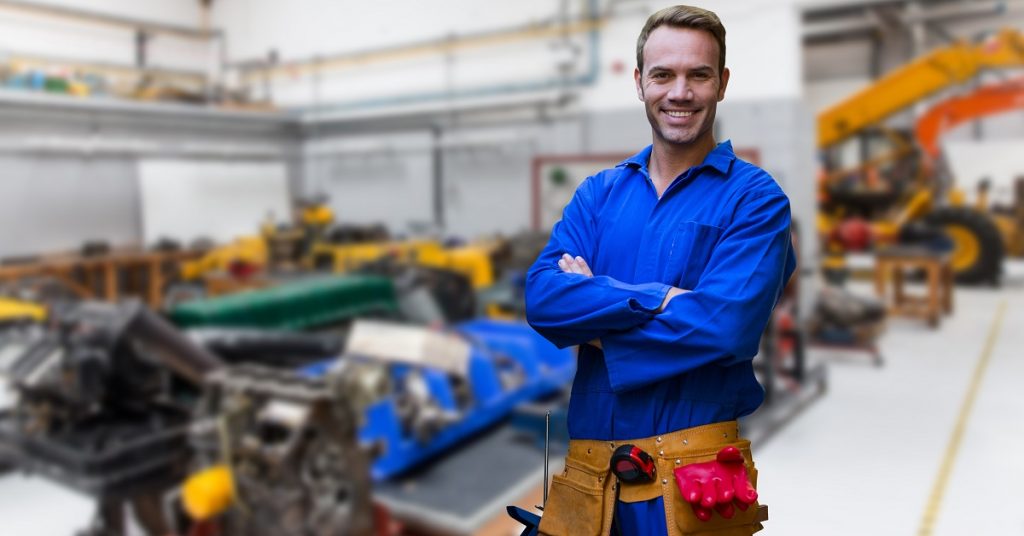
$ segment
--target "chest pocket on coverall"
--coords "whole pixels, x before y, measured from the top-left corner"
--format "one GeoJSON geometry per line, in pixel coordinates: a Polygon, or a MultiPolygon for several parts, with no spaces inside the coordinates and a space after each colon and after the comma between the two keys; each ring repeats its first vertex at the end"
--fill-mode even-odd
{"type": "Polygon", "coordinates": [[[692,221],[681,222],[673,239],[669,260],[667,264],[664,282],[684,289],[691,290],[695,289],[706,267],[712,253],[722,233],[722,229],[716,226],[704,224],[692,221]]]}

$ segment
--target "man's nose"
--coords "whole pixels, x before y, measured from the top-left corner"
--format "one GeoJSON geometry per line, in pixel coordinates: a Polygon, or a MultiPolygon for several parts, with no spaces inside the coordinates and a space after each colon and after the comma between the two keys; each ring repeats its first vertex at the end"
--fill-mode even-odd
{"type": "Polygon", "coordinates": [[[693,93],[691,85],[686,77],[678,77],[673,83],[669,91],[668,98],[671,100],[693,100],[693,93]]]}

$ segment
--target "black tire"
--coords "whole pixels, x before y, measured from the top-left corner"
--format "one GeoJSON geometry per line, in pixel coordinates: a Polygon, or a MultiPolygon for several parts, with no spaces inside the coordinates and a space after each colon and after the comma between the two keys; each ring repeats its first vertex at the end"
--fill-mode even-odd
{"type": "MultiPolygon", "coordinates": [[[[956,249],[953,251],[955,280],[959,283],[968,284],[998,284],[1002,269],[1005,253],[1001,235],[997,227],[988,215],[971,208],[951,206],[939,208],[925,217],[925,222],[929,225],[942,230],[957,228],[968,233],[976,240],[978,251],[972,262],[967,265],[958,265],[956,249]]],[[[950,235],[946,235],[955,246],[956,240],[950,235]]]]}

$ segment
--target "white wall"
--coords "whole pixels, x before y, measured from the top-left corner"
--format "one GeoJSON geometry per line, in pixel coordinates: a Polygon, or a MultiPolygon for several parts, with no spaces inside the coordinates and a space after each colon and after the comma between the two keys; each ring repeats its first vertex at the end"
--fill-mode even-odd
{"type": "MultiPolygon", "coordinates": [[[[550,20],[559,15],[559,3],[548,0],[522,0],[515,2],[483,2],[464,0],[425,3],[391,0],[358,4],[325,0],[300,0],[286,3],[272,0],[225,0],[215,3],[214,19],[229,35],[231,60],[263,59],[270,50],[276,50],[282,62],[357,52],[411,44],[458,35],[462,36],[550,20]]],[[[370,61],[354,66],[324,71],[314,76],[280,76],[274,79],[273,94],[275,102],[286,107],[301,107],[316,104],[348,105],[404,96],[516,84],[525,80],[548,79],[556,75],[556,60],[561,56],[552,46],[553,38],[507,40],[481,47],[460,49],[450,54],[431,51],[406,55],[395,59],[370,61]]],[[[567,4],[575,15],[581,3],[573,1],[567,4]]]]}
{"type": "Polygon", "coordinates": [[[330,138],[312,141],[304,145],[306,162],[305,193],[327,194],[337,219],[349,223],[384,224],[394,232],[407,232],[412,225],[433,221],[431,169],[431,135],[429,131],[420,130],[387,135],[330,138]]]}
{"type": "MultiPolygon", "coordinates": [[[[742,100],[767,100],[781,98],[800,98],[802,91],[802,63],[796,60],[801,55],[800,15],[794,1],[785,0],[760,0],[740,1],[718,0],[701,2],[701,6],[716,12],[726,27],[726,66],[732,71],[726,97],[729,101],[742,100]]],[[[677,4],[679,2],[650,2],[614,18],[602,33],[601,44],[602,67],[598,84],[585,95],[584,105],[592,109],[623,108],[637,103],[632,72],[636,66],[635,48],[637,36],[648,16],[659,9],[677,4]],[[620,71],[613,70],[612,65],[624,65],[620,71]]]]}
{"type": "Polygon", "coordinates": [[[156,159],[145,158],[138,161],[138,176],[141,205],[143,240],[145,244],[153,244],[163,239],[171,239],[183,244],[190,244],[199,239],[208,239],[218,243],[227,243],[237,238],[255,234],[259,223],[288,223],[292,221],[292,206],[285,163],[281,162],[239,162],[156,159]]]}
{"type": "MultiPolygon", "coordinates": [[[[974,200],[979,182],[987,178],[991,184],[989,199],[991,204],[1006,207],[1012,207],[1015,201],[1015,182],[1024,176],[1024,151],[1019,150],[1024,146],[1024,137],[1007,138],[981,141],[950,140],[943,143],[943,152],[955,185],[963,190],[970,200],[974,200]]],[[[1024,114],[1017,114],[1018,122],[1024,114]]]]}
{"type": "MultiPolygon", "coordinates": [[[[0,6],[0,62],[6,63],[8,59],[21,53],[87,61],[96,61],[133,65],[135,61],[135,37],[132,29],[26,12],[0,6]]],[[[198,28],[200,21],[199,1],[179,0],[149,0],[134,2],[119,0],[32,0],[36,3],[97,12],[120,17],[198,28]]],[[[206,69],[213,49],[207,43],[160,35],[149,41],[148,64],[155,67],[201,70],[206,69]]]]}
{"type": "MultiPolygon", "coordinates": [[[[558,18],[560,1],[532,0],[482,3],[476,0],[449,0],[424,4],[398,0],[375,2],[356,9],[349,3],[324,0],[297,0],[285,3],[268,0],[221,0],[215,4],[215,20],[230,36],[230,57],[235,60],[264,57],[270,49],[277,49],[282,61],[377,49],[383,47],[549,21],[558,18]]],[[[404,95],[470,90],[553,80],[559,75],[558,67],[568,61],[572,66],[570,77],[586,76],[590,68],[590,41],[587,32],[580,32],[565,40],[551,36],[462,49],[449,55],[434,52],[325,72],[319,76],[277,77],[273,89],[274,99],[284,106],[346,105],[404,95]]],[[[802,89],[799,16],[794,0],[718,1],[702,3],[719,14],[727,28],[728,64],[733,71],[728,98],[741,100],[799,97],[802,89]]],[[[601,10],[614,5],[609,22],[601,32],[597,84],[585,91],[583,105],[588,110],[616,109],[633,106],[632,71],[635,66],[635,40],[648,14],[673,2],[600,2],[601,10]]],[[[570,16],[579,16],[587,2],[567,1],[570,16]]]]}

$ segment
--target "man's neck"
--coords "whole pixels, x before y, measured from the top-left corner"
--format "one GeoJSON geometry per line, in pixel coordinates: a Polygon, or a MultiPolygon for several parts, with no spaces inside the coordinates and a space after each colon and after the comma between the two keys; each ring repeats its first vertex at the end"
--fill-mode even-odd
{"type": "Polygon", "coordinates": [[[692,145],[680,146],[655,139],[648,168],[659,198],[667,188],[676,178],[687,170],[702,163],[708,154],[714,149],[716,144],[713,137],[707,136],[697,141],[692,145]]]}

